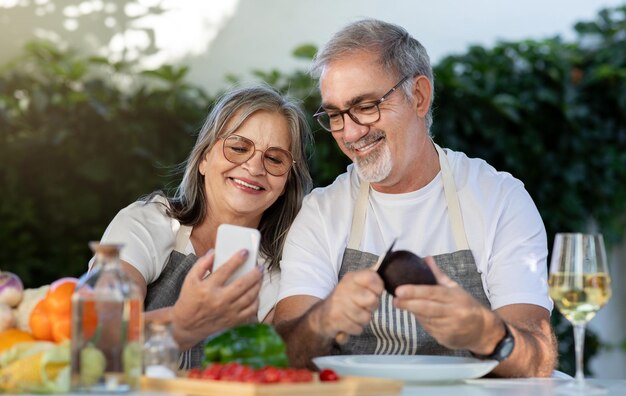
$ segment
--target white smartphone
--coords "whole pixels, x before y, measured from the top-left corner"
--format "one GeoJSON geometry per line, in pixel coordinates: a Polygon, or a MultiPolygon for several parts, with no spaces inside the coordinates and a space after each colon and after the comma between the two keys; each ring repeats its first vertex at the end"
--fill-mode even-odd
{"type": "Polygon", "coordinates": [[[215,257],[213,267],[213,272],[225,263],[236,253],[243,249],[247,249],[249,253],[247,260],[235,271],[227,281],[226,284],[230,284],[235,280],[244,275],[256,267],[259,247],[261,236],[258,229],[239,226],[228,224],[221,224],[218,228],[216,242],[215,257]]]}

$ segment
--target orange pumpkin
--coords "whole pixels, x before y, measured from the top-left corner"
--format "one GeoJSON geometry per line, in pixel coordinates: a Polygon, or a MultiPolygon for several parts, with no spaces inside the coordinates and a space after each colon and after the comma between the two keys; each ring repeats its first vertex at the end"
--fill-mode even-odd
{"type": "Polygon", "coordinates": [[[0,332],[0,353],[10,348],[16,344],[22,342],[28,342],[35,341],[32,334],[15,328],[11,328],[0,332]]]}
{"type": "Polygon", "coordinates": [[[45,298],[37,303],[35,307],[32,311],[30,315],[29,322],[29,326],[31,330],[33,336],[38,340],[53,341],[52,329],[50,319],[47,311],[45,298]]]}
{"type": "Polygon", "coordinates": [[[77,281],[73,278],[67,278],[54,287],[51,287],[45,299],[46,301],[47,309],[50,314],[57,316],[71,316],[71,298],[76,286],[77,281]]]}
{"type": "Polygon", "coordinates": [[[71,298],[76,286],[77,278],[63,278],[53,283],[45,297],[35,306],[30,316],[29,325],[35,338],[41,340],[53,341],[59,343],[71,338],[71,317],[72,311],[71,298]]]}
{"type": "Polygon", "coordinates": [[[71,338],[71,316],[58,316],[53,319],[51,327],[52,335],[54,342],[60,343],[71,338]]]}

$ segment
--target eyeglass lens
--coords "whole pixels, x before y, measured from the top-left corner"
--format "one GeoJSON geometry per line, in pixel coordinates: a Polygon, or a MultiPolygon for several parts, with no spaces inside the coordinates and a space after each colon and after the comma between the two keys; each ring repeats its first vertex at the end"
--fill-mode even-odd
{"type": "Polygon", "coordinates": [[[368,125],[374,123],[380,119],[380,111],[376,102],[369,102],[356,105],[343,112],[327,112],[321,113],[318,117],[318,122],[326,129],[332,131],[342,130],[344,126],[344,113],[347,113],[354,122],[360,125],[368,125]]]}
{"type": "Polygon", "coordinates": [[[314,116],[322,127],[328,131],[335,132],[343,130],[345,121],[344,115],[346,114],[356,123],[360,125],[369,125],[377,122],[380,118],[380,111],[379,104],[386,100],[389,95],[396,91],[398,87],[408,79],[411,75],[406,75],[393,87],[382,96],[379,100],[357,104],[345,110],[318,111],[314,116]]]}
{"type": "MultiPolygon", "coordinates": [[[[223,151],[225,157],[228,161],[236,164],[240,164],[244,163],[252,158],[257,150],[253,141],[244,137],[237,135],[231,135],[224,140],[223,151]]],[[[289,171],[293,163],[292,155],[286,150],[275,147],[270,147],[262,152],[263,166],[268,173],[275,176],[281,176],[289,171]]]]}

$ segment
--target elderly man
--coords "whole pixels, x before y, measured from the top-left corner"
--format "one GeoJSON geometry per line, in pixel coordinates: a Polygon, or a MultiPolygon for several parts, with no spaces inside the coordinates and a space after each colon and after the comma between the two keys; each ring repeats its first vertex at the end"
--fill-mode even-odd
{"type": "Polygon", "coordinates": [[[552,306],[547,290],[546,260],[547,254],[545,229],[536,208],[522,183],[507,173],[499,172],[485,162],[433,144],[429,131],[432,121],[433,75],[426,49],[401,27],[376,20],[364,20],[349,25],[335,35],[317,55],[312,70],[318,76],[323,105],[315,116],[323,128],[330,132],[353,164],[329,186],[311,192],[290,230],[283,253],[281,286],[274,322],[287,343],[290,360],[296,366],[310,365],[311,357],[330,354],[441,354],[495,359],[501,362],[492,373],[499,376],[549,376],[555,365],[556,350],[549,319],[552,306]],[[394,297],[384,291],[383,280],[371,268],[395,239],[395,247],[424,256],[437,281],[437,285],[404,285],[397,288],[394,297]]]}

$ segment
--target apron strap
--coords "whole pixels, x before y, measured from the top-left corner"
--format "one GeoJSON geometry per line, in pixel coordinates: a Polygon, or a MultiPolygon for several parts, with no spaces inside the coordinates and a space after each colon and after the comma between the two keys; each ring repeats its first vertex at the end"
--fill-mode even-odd
{"type": "Polygon", "coordinates": [[[359,245],[363,232],[367,209],[370,183],[362,180],[360,186],[354,213],[352,219],[350,238],[348,244],[348,248],[351,249],[358,250],[359,245]]]}
{"type": "Polygon", "coordinates": [[[453,234],[456,244],[458,250],[468,250],[469,246],[464,229],[464,225],[457,192],[451,169],[446,154],[438,145],[433,142],[439,156],[440,167],[441,167],[445,198],[447,203],[447,207],[452,227],[453,234]]]}
{"type": "Polygon", "coordinates": [[[190,235],[192,230],[192,226],[183,225],[181,224],[179,229],[176,235],[176,239],[175,243],[174,250],[179,252],[184,253],[190,240],[190,235]]]}
{"type": "MultiPolygon", "coordinates": [[[[442,177],[443,187],[454,238],[457,250],[469,250],[469,245],[467,240],[456,187],[450,166],[446,154],[438,145],[433,142],[438,154],[442,177]]],[[[370,183],[366,181],[361,180],[354,213],[352,219],[352,223],[349,241],[347,247],[350,249],[358,250],[363,233],[367,210],[370,183]]]]}

